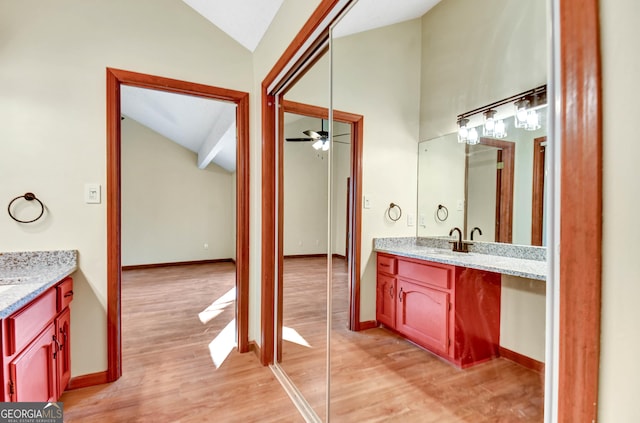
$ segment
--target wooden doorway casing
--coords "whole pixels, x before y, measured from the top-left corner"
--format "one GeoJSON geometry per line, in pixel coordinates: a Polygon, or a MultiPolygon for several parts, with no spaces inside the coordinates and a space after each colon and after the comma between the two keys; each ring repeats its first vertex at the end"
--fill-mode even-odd
{"type": "MultiPolygon", "coordinates": [[[[557,44],[553,44],[555,69],[559,72],[550,76],[557,88],[550,92],[559,108],[553,110],[558,126],[559,153],[563,161],[557,176],[562,214],[558,217],[560,237],[559,274],[559,310],[558,323],[559,355],[557,359],[557,408],[549,411],[560,422],[597,421],[600,332],[602,242],[602,103],[599,19],[599,0],[552,0],[553,32],[557,44]]],[[[262,226],[263,236],[262,241],[261,358],[264,365],[273,361],[273,316],[275,253],[275,182],[276,111],[273,87],[281,84],[312,55],[317,46],[328,39],[330,25],[351,2],[335,0],[322,0],[263,81],[261,90],[262,124],[262,226]]],[[[552,400],[547,405],[556,407],[552,400]]]]}
{"type": "Polygon", "coordinates": [[[532,189],[532,222],[531,245],[536,246],[543,246],[543,231],[545,184],[546,137],[534,138],[533,153],[533,166],[532,189]]]}
{"type": "MultiPolygon", "coordinates": [[[[495,242],[511,243],[513,232],[513,207],[514,185],[515,161],[515,143],[508,141],[482,137],[478,143],[498,149],[498,162],[502,164],[502,168],[497,168],[496,173],[496,201],[495,224],[495,242]]],[[[465,233],[470,233],[471,228],[466,228],[467,224],[467,218],[465,213],[465,233]]],[[[467,184],[465,184],[465,189],[468,189],[467,184]]]]}
{"type": "Polygon", "coordinates": [[[125,85],[209,98],[236,104],[237,148],[236,209],[236,324],[238,339],[238,352],[248,352],[248,301],[249,217],[249,93],[178,80],[111,68],[107,68],[106,74],[107,78],[107,333],[108,367],[102,383],[116,381],[122,374],[120,285],[121,281],[121,177],[120,90],[121,85],[125,85]]]}
{"type": "MultiPolygon", "coordinates": [[[[353,251],[353,256],[346,253],[350,274],[348,309],[349,311],[348,328],[355,331],[360,330],[360,282],[361,218],[359,213],[361,202],[361,159],[363,126],[364,122],[363,116],[333,109],[333,121],[349,124],[351,129],[350,168],[349,184],[347,188],[349,195],[348,201],[349,209],[357,212],[347,215],[347,233],[351,233],[346,251],[353,251]]],[[[283,241],[283,223],[284,189],[283,185],[284,167],[283,159],[284,137],[284,113],[290,113],[323,119],[329,119],[329,109],[283,99],[279,102],[281,106],[278,114],[280,132],[279,136],[278,179],[278,270],[277,308],[276,339],[278,355],[277,361],[281,361],[282,334],[280,329],[283,323],[283,260],[284,256],[283,241]]]]}

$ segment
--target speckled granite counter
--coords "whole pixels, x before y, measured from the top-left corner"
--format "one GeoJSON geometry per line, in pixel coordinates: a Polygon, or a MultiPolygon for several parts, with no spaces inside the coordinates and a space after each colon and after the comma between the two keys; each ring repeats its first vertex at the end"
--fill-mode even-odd
{"type": "Polygon", "coordinates": [[[77,250],[64,250],[58,251],[10,252],[0,253],[0,318],[5,318],[54,285],[77,270],[77,250]]]}
{"type": "Polygon", "coordinates": [[[496,243],[475,242],[469,247],[470,253],[463,253],[453,252],[449,242],[453,238],[441,238],[433,237],[421,238],[409,237],[405,238],[374,238],[374,251],[458,266],[465,267],[538,280],[546,280],[547,271],[546,254],[546,248],[496,243]]]}

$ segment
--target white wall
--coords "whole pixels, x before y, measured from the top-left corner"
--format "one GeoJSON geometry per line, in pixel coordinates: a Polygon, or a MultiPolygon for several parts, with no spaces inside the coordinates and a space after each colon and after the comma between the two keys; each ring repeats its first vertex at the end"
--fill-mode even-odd
{"type": "Polygon", "coordinates": [[[603,159],[603,221],[602,324],[600,374],[599,421],[606,423],[613,422],[640,422],[640,408],[637,403],[640,392],[640,340],[638,326],[640,319],[640,309],[637,302],[640,297],[640,261],[635,240],[640,239],[640,227],[637,223],[640,200],[638,193],[640,145],[636,136],[637,118],[640,108],[636,100],[640,95],[640,85],[637,80],[640,73],[640,57],[637,53],[637,43],[640,38],[640,28],[636,20],[640,13],[640,3],[633,0],[622,0],[614,2],[600,2],[603,91],[603,159]]]}
{"type": "Polygon", "coordinates": [[[251,54],[179,0],[156,0],[92,2],[73,0],[46,2],[34,0],[4,0],[0,15],[1,41],[0,58],[0,110],[3,120],[0,131],[0,200],[4,201],[31,190],[45,202],[49,211],[45,221],[37,225],[18,225],[5,214],[0,217],[0,251],[75,249],[79,251],[79,271],[75,273],[74,300],[72,307],[72,376],[104,371],[107,365],[106,344],[106,223],[105,194],[101,205],[84,204],[83,189],[86,182],[100,183],[106,192],[106,82],[106,67],[113,67],[251,92],[253,79],[251,54]]]}
{"type": "Polygon", "coordinates": [[[545,362],[545,337],[546,283],[542,281],[503,275],[502,280],[501,303],[500,346],[542,362],[545,362]]]}
{"type": "Polygon", "coordinates": [[[425,140],[457,131],[456,117],[460,114],[546,83],[548,57],[545,0],[482,0],[444,0],[422,17],[422,64],[420,126],[420,139],[425,140]]]}
{"type": "Polygon", "coordinates": [[[192,152],[131,119],[121,120],[122,148],[121,156],[122,198],[122,266],[174,262],[235,258],[235,173],[229,173],[213,163],[201,170],[197,166],[197,154],[192,152]]]}
{"type": "MultiPolygon", "coordinates": [[[[294,255],[322,254],[327,252],[328,197],[329,193],[328,184],[328,152],[312,148],[312,142],[288,142],[284,141],[283,184],[284,203],[283,208],[284,225],[283,230],[284,256],[294,255]]],[[[284,138],[295,137],[307,137],[301,132],[308,129],[320,130],[320,118],[303,117],[285,126],[284,138]]]]}
{"type": "Polygon", "coordinates": [[[418,155],[418,203],[417,236],[447,236],[453,227],[464,228],[464,209],[458,210],[458,201],[465,201],[465,144],[457,143],[457,135],[453,133],[420,143],[418,155]],[[448,216],[444,211],[440,211],[440,221],[436,215],[439,204],[447,208],[448,216]]]}
{"type": "Polygon", "coordinates": [[[361,301],[360,321],[375,320],[375,255],[372,251],[372,238],[377,237],[400,236],[415,236],[416,226],[407,226],[406,214],[413,213],[415,217],[417,184],[417,148],[418,136],[420,65],[420,19],[338,39],[333,42],[334,70],[334,105],[336,109],[364,115],[362,191],[371,200],[371,208],[362,210],[361,301]],[[403,211],[402,219],[396,222],[390,221],[385,214],[391,202],[399,204],[403,211]]]}

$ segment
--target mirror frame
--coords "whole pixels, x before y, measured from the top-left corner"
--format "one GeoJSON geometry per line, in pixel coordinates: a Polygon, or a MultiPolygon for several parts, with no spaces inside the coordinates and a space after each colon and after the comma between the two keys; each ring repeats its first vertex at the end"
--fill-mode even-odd
{"type": "MultiPolygon", "coordinates": [[[[553,421],[597,421],[600,338],[600,325],[602,246],[602,104],[599,16],[598,0],[548,0],[551,8],[552,61],[550,78],[557,86],[553,94],[555,125],[550,131],[551,137],[557,139],[554,155],[562,157],[562,166],[553,170],[556,198],[550,222],[553,226],[559,253],[550,255],[548,283],[554,288],[553,311],[548,310],[548,316],[553,318],[553,360],[548,364],[547,377],[553,375],[554,385],[549,399],[545,398],[545,416],[553,421]]],[[[276,121],[275,100],[270,87],[282,83],[309,58],[314,49],[328,39],[329,25],[351,1],[347,0],[321,0],[316,9],[265,78],[261,86],[262,130],[262,279],[260,357],[264,366],[273,362],[274,328],[274,285],[276,253],[275,237],[276,229],[276,121]]]]}

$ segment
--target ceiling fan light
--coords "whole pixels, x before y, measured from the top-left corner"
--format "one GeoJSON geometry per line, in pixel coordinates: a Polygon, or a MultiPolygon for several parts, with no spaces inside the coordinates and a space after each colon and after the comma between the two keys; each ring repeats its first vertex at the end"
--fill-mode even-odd
{"type": "Polygon", "coordinates": [[[315,150],[318,150],[323,147],[323,142],[320,138],[319,140],[315,141],[312,146],[315,150]]]}
{"type": "Polygon", "coordinates": [[[322,146],[322,151],[325,151],[329,150],[330,145],[328,140],[324,140],[322,146]]]}

